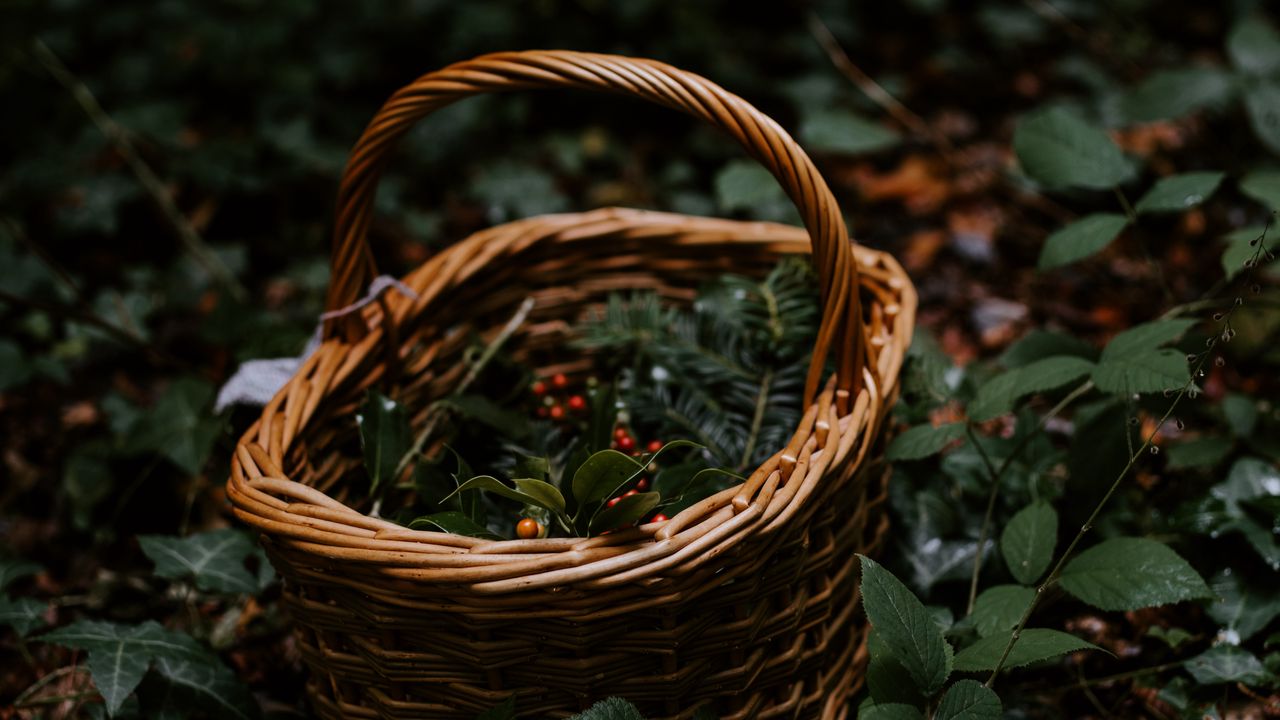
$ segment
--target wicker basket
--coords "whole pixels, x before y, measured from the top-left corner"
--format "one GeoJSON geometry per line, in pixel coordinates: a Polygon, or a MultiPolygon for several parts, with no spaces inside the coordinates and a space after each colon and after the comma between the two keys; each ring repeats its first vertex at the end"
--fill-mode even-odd
{"type": "Polygon", "coordinates": [[[366,239],[379,172],[396,141],[420,118],[467,95],[533,88],[578,88],[632,95],[691,114],[724,130],[774,174],[799,209],[807,229],[620,209],[529,218],[479,232],[443,251],[403,279],[418,298],[392,293],[325,327],[325,339],[237,445],[227,490],[237,516],[257,530],[284,582],[284,596],[310,675],[309,692],[316,713],[325,718],[470,718],[514,695],[522,717],[564,717],[608,696],[625,696],[650,717],[688,717],[705,704],[722,717],[844,717],[866,661],[854,554],[873,550],[885,532],[883,466],[873,459],[914,322],[915,291],[893,258],[851,244],[835,200],[807,156],[780,127],[741,99],[699,77],[653,61],[561,51],[491,54],[425,75],[393,96],[376,115],[352,152],[340,190],[328,308],[348,307],[376,274],[366,239]],[[579,382],[591,366],[590,358],[564,353],[570,326],[613,291],[639,287],[687,301],[699,283],[720,272],[763,274],[781,255],[811,252],[824,309],[805,394],[810,404],[791,440],[739,486],[705,499],[668,521],[594,538],[491,541],[404,528],[366,514],[365,502],[343,484],[362,472],[353,414],[367,388],[379,387],[411,408],[423,408],[459,383],[469,336],[493,337],[527,297],[535,301],[527,321],[507,345],[516,358],[545,373],[564,372],[579,382]]]}

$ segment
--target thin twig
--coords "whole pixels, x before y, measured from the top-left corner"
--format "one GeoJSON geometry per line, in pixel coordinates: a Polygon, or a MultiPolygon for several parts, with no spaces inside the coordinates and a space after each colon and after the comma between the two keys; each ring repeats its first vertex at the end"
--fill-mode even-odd
{"type": "Polygon", "coordinates": [[[991,477],[991,486],[983,522],[980,531],[978,550],[971,577],[967,614],[972,614],[976,600],[979,577],[984,558],[984,550],[993,520],[995,504],[1002,477],[1011,464],[1048,423],[1074,401],[1095,387],[1090,379],[1075,388],[1041,418],[1036,428],[1025,435],[1002,462],[998,469],[994,469],[990,459],[978,441],[972,429],[972,423],[966,423],[966,429],[971,441],[979,453],[991,477]]]}
{"type": "Polygon", "coordinates": [[[843,74],[867,97],[878,105],[914,134],[930,139],[944,155],[949,155],[953,150],[949,140],[941,133],[934,130],[920,117],[899,101],[855,64],[816,12],[810,12],[808,19],[810,32],[829,57],[834,66],[843,74]]]}
{"type": "Polygon", "coordinates": [[[77,664],[71,664],[54,670],[38,679],[31,685],[26,688],[14,701],[14,706],[19,706],[23,704],[33,695],[41,689],[53,682],[69,674],[73,674],[82,669],[77,664]]]}
{"type": "Polygon", "coordinates": [[[43,41],[36,39],[32,45],[35,58],[73,97],[90,119],[104,135],[129,166],[136,178],[160,209],[188,253],[237,300],[243,302],[248,298],[248,293],[218,256],[209,249],[189,221],[178,208],[161,181],[141,157],[129,137],[129,133],[107,114],[89,88],[63,64],[57,56],[43,41]]]}
{"type": "Polygon", "coordinates": [[[761,379],[751,426],[740,462],[738,466],[739,471],[748,466],[755,451],[755,447],[758,440],[768,402],[770,391],[774,376],[774,368],[768,368],[761,379]]]}

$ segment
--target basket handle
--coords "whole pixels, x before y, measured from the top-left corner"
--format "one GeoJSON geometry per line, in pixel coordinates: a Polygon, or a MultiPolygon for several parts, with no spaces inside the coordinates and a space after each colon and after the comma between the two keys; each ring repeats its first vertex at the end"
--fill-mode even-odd
{"type": "MultiPolygon", "coordinates": [[[[806,383],[805,401],[815,398],[827,355],[835,345],[838,389],[856,393],[861,384],[861,369],[865,343],[857,268],[845,224],[834,196],[804,151],[778,124],[738,97],[699,76],[653,60],[568,51],[525,51],[488,54],[428,73],[396,92],[381,108],[353,147],[339,188],[330,281],[325,308],[330,311],[351,305],[378,271],[366,238],[378,179],[393,145],[419,119],[462,98],[483,93],[542,88],[576,88],[634,96],[692,115],[724,130],[775,176],[798,210],[810,235],[823,312],[806,383]]],[[[324,335],[358,337],[366,331],[356,316],[326,321],[324,335]]]]}

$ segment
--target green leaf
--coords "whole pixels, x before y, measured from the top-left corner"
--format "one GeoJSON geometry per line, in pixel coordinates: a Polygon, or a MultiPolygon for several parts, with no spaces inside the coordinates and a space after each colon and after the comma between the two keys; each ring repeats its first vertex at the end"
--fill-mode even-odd
{"type": "Polygon", "coordinates": [[[203,469],[215,441],[222,430],[222,421],[212,415],[211,408],[215,390],[209,383],[192,378],[181,378],[172,383],[150,411],[142,413],[131,431],[130,448],[136,451],[155,451],[166,457],[188,474],[195,475],[203,469]]]}
{"type": "Polygon", "coordinates": [[[1140,198],[1134,207],[1135,211],[1141,213],[1179,212],[1204,202],[1215,192],[1225,175],[1221,172],[1192,172],[1162,178],[1145,194],[1140,198]]]}
{"type": "Polygon", "coordinates": [[[564,516],[566,506],[564,497],[556,487],[544,481],[527,478],[513,480],[514,489],[494,477],[485,475],[474,477],[464,482],[455,491],[455,495],[471,491],[488,491],[524,504],[543,508],[560,516],[564,516]]]}
{"type": "Polygon", "coordinates": [[[1170,319],[1153,321],[1135,326],[1114,336],[1105,347],[1101,356],[1103,362],[1129,356],[1135,356],[1147,351],[1155,349],[1180,337],[1199,321],[1187,319],[1170,319]]]}
{"type": "Polygon", "coordinates": [[[877,704],[905,704],[917,707],[922,707],[925,699],[908,672],[881,641],[876,643],[877,651],[870,653],[870,659],[867,668],[867,683],[871,696],[877,704]]]}
{"type": "Polygon", "coordinates": [[[952,442],[965,436],[964,423],[956,422],[939,426],[923,425],[911,428],[894,438],[887,449],[886,453],[888,460],[913,460],[925,458],[936,454],[952,442]]]}
{"type": "MultiPolygon", "coordinates": [[[[1250,172],[1239,181],[1239,188],[1243,194],[1261,203],[1269,209],[1275,211],[1280,211],[1280,171],[1274,170],[1265,170],[1250,172]]],[[[1262,233],[1260,227],[1257,232],[1252,232],[1250,239],[1262,233]]]]}
{"type": "Polygon", "coordinates": [[[194,535],[184,538],[149,535],[138,536],[141,549],[155,564],[155,574],[160,577],[183,580],[193,578],[197,587],[203,590],[217,592],[253,594],[258,591],[258,583],[245,564],[245,559],[254,554],[256,546],[248,534],[238,529],[227,528],[194,535]]]}
{"type": "Polygon", "coordinates": [[[497,535],[484,526],[479,524],[466,514],[459,511],[445,511],[419,517],[409,523],[410,529],[424,529],[449,533],[492,540],[502,540],[501,536],[497,535]]]}
{"type": "Polygon", "coordinates": [[[1255,134],[1261,142],[1273,152],[1280,154],[1280,83],[1273,81],[1263,81],[1246,88],[1244,95],[1246,111],[1255,134]]]}
{"type": "Polygon", "coordinates": [[[850,112],[841,110],[824,110],[815,113],[805,118],[800,127],[799,136],[802,143],[811,151],[840,153],[854,155],[884,149],[898,144],[902,138],[898,133],[880,124],[850,112]]]}
{"type": "Polygon", "coordinates": [[[1020,122],[1015,132],[1013,146],[1025,173],[1038,183],[1052,189],[1075,187],[1094,189],[1108,189],[1123,182],[1131,172],[1120,150],[1104,132],[1064,109],[1054,108],[1030,115],[1020,122]]]}
{"type": "Polygon", "coordinates": [[[549,461],[546,457],[524,456],[520,456],[517,460],[512,473],[515,477],[531,478],[544,481],[547,481],[550,471],[550,465],[549,461]]]}
{"type": "Polygon", "coordinates": [[[1079,554],[1068,563],[1061,574],[1060,583],[1065,590],[1079,599],[1100,609],[1112,611],[1126,611],[1212,596],[1203,580],[1188,563],[1166,545],[1144,538],[1114,538],[1103,542],[1079,554]]]}
{"type": "Polygon", "coordinates": [[[1170,649],[1175,650],[1182,644],[1194,636],[1184,629],[1177,627],[1166,629],[1159,626],[1151,626],[1147,631],[1146,635],[1159,639],[1167,645],[1170,649]]]}
{"type": "Polygon", "coordinates": [[[877,703],[861,710],[857,715],[858,720],[924,720],[924,716],[920,710],[914,706],[900,703],[881,704],[877,703]]]}
{"type": "Polygon", "coordinates": [[[183,658],[157,657],[154,666],[156,671],[167,683],[165,702],[181,712],[184,707],[188,713],[197,708],[213,717],[240,720],[250,720],[258,716],[258,707],[252,695],[231,670],[211,656],[199,661],[183,658]]]}
{"type": "Polygon", "coordinates": [[[1057,540],[1058,519],[1055,510],[1046,502],[1041,501],[1033,504],[1018,512],[1009,522],[1001,536],[1001,551],[1010,571],[1018,582],[1029,585],[1035,583],[1045,571],[1052,559],[1057,540]]]}
{"type": "Polygon", "coordinates": [[[103,441],[88,441],[76,447],[67,458],[63,469],[62,484],[70,501],[72,522],[77,529],[88,530],[93,527],[94,511],[102,501],[111,495],[114,488],[114,475],[109,464],[110,446],[103,441]]]}
{"type": "Polygon", "coordinates": [[[1260,226],[1251,226],[1234,231],[1222,237],[1227,244],[1221,258],[1221,264],[1227,279],[1231,279],[1246,269],[1245,262],[1254,259],[1256,255],[1260,264],[1268,262],[1259,254],[1259,247],[1255,242],[1266,242],[1268,248],[1273,248],[1275,243],[1274,239],[1266,240],[1267,228],[1260,226]]]}
{"type": "Polygon", "coordinates": [[[1230,644],[1218,644],[1196,657],[1188,661],[1184,668],[1202,685],[1209,685],[1240,682],[1250,685],[1260,684],[1268,682],[1273,678],[1256,656],[1244,649],[1230,644]]]}
{"type": "Polygon", "coordinates": [[[1077,220],[1050,235],[1042,248],[1038,263],[1039,269],[1046,270],[1072,263],[1097,253],[1113,241],[1128,224],[1128,220],[1125,216],[1111,213],[1095,213],[1077,220]]]}
{"type": "Polygon", "coordinates": [[[1033,588],[1010,584],[994,586],[982,592],[976,599],[971,617],[973,624],[982,638],[1004,633],[1005,638],[1017,624],[1036,595],[1033,588]]]}
{"type": "Polygon", "coordinates": [[[516,694],[512,692],[502,703],[487,710],[479,714],[475,720],[516,720],[516,694]]]}
{"type": "Polygon", "coordinates": [[[1235,93],[1236,86],[1231,73],[1215,67],[1192,67],[1155,72],[1121,99],[1121,112],[1128,123],[1143,123],[1178,118],[1202,107],[1216,107],[1226,105],[1235,93]]]}
{"type": "Polygon", "coordinates": [[[9,584],[27,576],[33,575],[41,571],[41,566],[33,562],[15,559],[0,560],[0,590],[4,590],[9,584]]]}
{"type": "Polygon", "coordinates": [[[39,636],[41,641],[88,651],[87,663],[96,688],[103,697],[109,714],[114,714],[138,685],[153,659],[182,660],[199,663],[211,662],[211,654],[190,636],[183,633],[168,630],[153,621],[134,626],[98,621],[81,621],[39,636]]]}
{"type": "Polygon", "coordinates": [[[999,697],[995,692],[973,679],[962,679],[953,684],[943,696],[933,716],[933,720],[1000,720],[1003,716],[1003,709],[999,697]]]}
{"type": "Polygon", "coordinates": [[[661,495],[656,492],[646,492],[622,497],[611,507],[602,507],[592,518],[589,524],[589,530],[592,535],[602,531],[614,529],[639,520],[653,511],[661,501],[661,495]]]}
{"type": "Polygon", "coordinates": [[[1169,348],[1142,352],[1099,362],[1091,375],[1095,384],[1102,391],[1120,395],[1145,394],[1179,389],[1189,381],[1190,374],[1185,355],[1169,348]]]}
{"type": "Polygon", "coordinates": [[[727,164],[716,176],[714,181],[715,193],[718,205],[725,211],[752,210],[762,206],[774,206],[787,203],[786,196],[775,178],[764,168],[758,164],[747,160],[734,160],[727,164]]]}
{"type": "Polygon", "coordinates": [[[1214,467],[1224,459],[1230,451],[1233,445],[1230,439],[1218,436],[1207,436],[1180,442],[1169,447],[1166,465],[1166,469],[1175,470],[1200,467],[1209,468],[1214,467]]]}
{"type": "Polygon", "coordinates": [[[622,698],[610,697],[593,705],[583,713],[573,716],[570,720],[645,720],[640,712],[630,703],[622,698]]]}
{"type": "Polygon", "coordinates": [[[1220,637],[1233,645],[1247,641],[1271,623],[1280,613],[1280,594],[1253,586],[1242,580],[1239,573],[1223,570],[1211,580],[1210,586],[1216,600],[1207,607],[1208,613],[1221,627],[1220,637]]]}
{"type": "Polygon", "coordinates": [[[1054,356],[1074,356],[1092,360],[1096,358],[1097,352],[1092,345],[1069,333],[1050,331],[1039,328],[1033,328],[1001,354],[998,361],[1002,366],[1012,369],[1022,367],[1032,362],[1054,356]]]}
{"type": "Polygon", "coordinates": [[[45,625],[44,613],[49,604],[32,598],[13,598],[0,594],[0,626],[10,626],[20,636],[25,636],[34,630],[45,625]]]}
{"type": "Polygon", "coordinates": [[[907,670],[921,692],[929,697],[941,689],[951,671],[952,652],[926,608],[899,580],[873,560],[860,555],[862,574],[861,588],[864,606],[868,619],[893,656],[907,670]]]}
{"type": "Polygon", "coordinates": [[[1241,438],[1246,438],[1252,435],[1257,424],[1259,414],[1259,410],[1257,401],[1246,395],[1239,393],[1227,393],[1223,398],[1221,405],[1222,412],[1234,436],[1241,438]]]}
{"type": "Polygon", "coordinates": [[[1011,412],[1018,399],[1028,394],[1049,391],[1070,383],[1088,374],[1094,367],[1093,363],[1079,357],[1067,356],[1058,356],[1035,361],[1022,367],[1006,371],[993,377],[980,387],[973,402],[968,407],[969,418],[979,423],[1011,412]]]}
{"type": "Polygon", "coordinates": [[[1234,65],[1241,70],[1254,75],[1266,75],[1280,71],[1280,37],[1265,19],[1258,17],[1250,17],[1240,20],[1232,29],[1227,40],[1227,51],[1234,65]]]}
{"type": "Polygon", "coordinates": [[[572,483],[573,496],[580,507],[611,497],[624,483],[646,468],[632,458],[618,451],[610,449],[593,453],[575,472],[572,483]]]}
{"type": "Polygon", "coordinates": [[[395,482],[395,474],[401,460],[413,445],[412,433],[406,411],[401,405],[374,390],[369,390],[356,416],[365,467],[370,479],[370,496],[377,496],[384,484],[395,482]]]}
{"type": "MultiPolygon", "coordinates": [[[[1082,639],[1060,631],[1048,629],[1024,629],[1005,662],[1003,667],[1008,669],[1020,667],[1080,650],[1100,650],[1102,649],[1082,639]]],[[[955,658],[955,670],[965,672],[993,671],[1010,640],[1008,633],[983,638],[958,653],[955,658]]]]}

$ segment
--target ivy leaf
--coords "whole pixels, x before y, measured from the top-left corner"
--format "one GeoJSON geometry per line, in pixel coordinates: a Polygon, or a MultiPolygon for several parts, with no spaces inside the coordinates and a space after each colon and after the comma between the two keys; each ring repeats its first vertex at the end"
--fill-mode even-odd
{"type": "Polygon", "coordinates": [[[88,651],[87,663],[96,688],[103,697],[109,714],[113,714],[119,710],[125,699],[138,685],[154,658],[161,658],[202,663],[218,661],[190,635],[165,629],[153,620],[134,626],[98,621],[81,621],[39,636],[41,641],[88,651]]]}
{"type": "Polygon", "coordinates": [[[893,656],[907,670],[921,692],[929,697],[941,689],[951,671],[952,651],[928,611],[909,589],[890,573],[873,560],[860,555],[862,574],[862,598],[868,619],[893,656]]]}
{"type": "Polygon", "coordinates": [[[1031,115],[1021,121],[1015,131],[1013,147],[1026,174],[1044,187],[1056,189],[1073,187],[1095,189],[1107,189],[1119,184],[1129,177],[1131,171],[1120,150],[1104,132],[1064,109],[1054,108],[1031,115]]]}
{"type": "Polygon", "coordinates": [[[661,495],[656,492],[647,492],[621,497],[618,502],[611,507],[602,507],[592,518],[589,524],[589,530],[592,535],[600,531],[614,529],[639,520],[654,510],[661,501],[661,495]]]}
{"type": "Polygon", "coordinates": [[[237,529],[229,528],[193,535],[185,538],[150,535],[138,536],[142,551],[155,563],[155,575],[171,579],[194,579],[197,587],[205,591],[252,594],[258,591],[258,583],[245,565],[246,558],[254,554],[256,546],[247,533],[237,529]]]}
{"type": "MultiPolygon", "coordinates": [[[[1067,633],[1050,629],[1024,629],[1005,662],[1003,668],[1017,668],[1079,650],[1103,650],[1091,643],[1067,633]]],[[[955,670],[965,672],[993,671],[1010,639],[1010,635],[1002,634],[984,638],[958,653],[955,658],[955,670]]]]}
{"type": "Polygon", "coordinates": [[[1018,582],[1028,585],[1033,584],[1044,573],[1052,559],[1057,540],[1058,519],[1055,510],[1046,502],[1041,501],[1033,504],[1018,512],[1010,521],[1001,535],[1001,551],[1010,571],[1018,582]]]}
{"type": "Polygon", "coordinates": [[[1235,573],[1222,571],[1210,581],[1210,587],[1216,599],[1207,609],[1210,616],[1221,626],[1220,637],[1229,644],[1237,644],[1247,641],[1272,622],[1280,613],[1280,595],[1247,584],[1235,573]]]}
{"type": "Polygon", "coordinates": [[[575,472],[572,483],[573,496],[580,507],[608,498],[620,487],[645,467],[632,458],[618,451],[610,449],[599,451],[589,456],[575,472]]]}
{"type": "Polygon", "coordinates": [[[645,720],[635,706],[623,699],[615,697],[610,697],[593,705],[583,713],[573,716],[570,720],[645,720]]]}
{"type": "Polygon", "coordinates": [[[1252,127],[1257,138],[1274,153],[1280,153],[1280,84],[1274,81],[1261,81],[1250,85],[1244,93],[1245,106],[1252,127]]]}
{"type": "Polygon", "coordinates": [[[34,630],[45,625],[44,612],[48,608],[48,604],[32,598],[11,598],[6,595],[0,595],[0,626],[10,626],[20,637],[24,637],[34,630]]]}
{"type": "Polygon", "coordinates": [[[1000,720],[1003,716],[1002,704],[997,694],[977,681],[970,679],[962,679],[953,684],[943,696],[933,716],[933,720],[1000,720]]]}
{"type": "Polygon", "coordinates": [[[463,512],[451,510],[418,517],[409,523],[409,529],[423,529],[493,540],[499,540],[504,539],[477,522],[463,512]]]}
{"type": "Polygon", "coordinates": [[[1204,202],[1215,192],[1225,175],[1221,172],[1192,172],[1162,178],[1145,194],[1141,197],[1134,207],[1135,211],[1141,214],[1146,213],[1179,212],[1204,202]]]}
{"type": "Polygon", "coordinates": [[[1007,639],[1008,634],[1018,623],[1035,596],[1035,592],[1033,588],[1010,584],[994,586],[982,592],[975,601],[971,619],[980,636],[985,637],[1003,633],[1007,639]]]}
{"type": "Polygon", "coordinates": [[[1204,581],[1187,562],[1166,545],[1146,538],[1114,538],[1103,542],[1079,554],[1068,563],[1061,574],[1060,583],[1065,590],[1079,599],[1100,609],[1112,611],[1128,611],[1212,596],[1204,581]]]}
{"type": "Polygon", "coordinates": [[[1094,367],[1093,363],[1080,357],[1068,356],[1058,356],[1042,359],[997,375],[982,385],[968,408],[969,418],[980,423],[1011,412],[1018,399],[1028,394],[1049,391],[1070,383],[1088,374],[1094,367]]]}
{"type": "Polygon", "coordinates": [[[926,425],[917,426],[907,430],[893,439],[886,452],[888,460],[914,460],[929,457],[939,452],[949,444],[965,436],[964,423],[956,422],[938,426],[926,425]]]}
{"type": "Polygon", "coordinates": [[[1206,685],[1240,682],[1250,685],[1266,683],[1274,677],[1253,654],[1242,648],[1228,644],[1218,644],[1186,663],[1186,669],[1199,684],[1206,685]]]}
{"type": "Polygon", "coordinates": [[[1243,19],[1232,28],[1227,40],[1227,51],[1234,65],[1245,72],[1257,75],[1266,75],[1280,71],[1280,37],[1267,21],[1256,17],[1243,19]]]}
{"type": "Polygon", "coordinates": [[[17,580],[40,572],[41,566],[33,562],[15,559],[0,560],[0,590],[4,590],[9,584],[17,580]]]}
{"type": "Polygon", "coordinates": [[[1110,213],[1097,213],[1080,218],[1050,235],[1042,248],[1038,263],[1039,270],[1046,270],[1072,263],[1097,253],[1113,241],[1128,224],[1128,219],[1122,215],[1110,213]]]}
{"type": "Polygon", "coordinates": [[[356,416],[365,466],[370,479],[370,496],[377,496],[384,483],[395,482],[395,473],[402,458],[412,448],[413,438],[407,414],[400,404],[376,391],[370,389],[356,416]]]}
{"type": "Polygon", "coordinates": [[[199,708],[213,717],[240,720],[250,720],[259,716],[255,699],[231,670],[211,656],[198,662],[182,658],[157,657],[154,664],[155,670],[166,682],[165,704],[180,712],[185,709],[188,716],[193,708],[199,708]]]}
{"type": "Polygon", "coordinates": [[[222,428],[221,421],[212,415],[211,409],[215,391],[209,383],[192,378],[182,378],[174,381],[151,409],[140,414],[130,432],[130,449],[137,451],[154,451],[166,457],[188,474],[195,475],[201,471],[222,428]]]}
{"type": "Polygon", "coordinates": [[[811,150],[832,152],[853,155],[884,149],[898,144],[902,138],[898,133],[880,124],[850,112],[841,110],[823,110],[805,118],[800,127],[799,136],[803,144],[811,150]]]}
{"type": "Polygon", "coordinates": [[[1155,72],[1127,94],[1121,101],[1121,112],[1129,123],[1147,123],[1160,120],[1175,119],[1202,107],[1214,107],[1226,105],[1235,93],[1236,85],[1231,73],[1219,68],[1201,66],[1155,72]]]}

